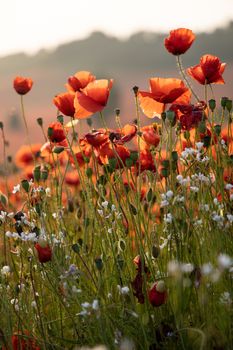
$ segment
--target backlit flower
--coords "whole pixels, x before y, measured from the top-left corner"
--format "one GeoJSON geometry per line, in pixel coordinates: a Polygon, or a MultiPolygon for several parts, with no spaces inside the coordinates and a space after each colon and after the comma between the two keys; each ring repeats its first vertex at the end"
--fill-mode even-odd
{"type": "Polygon", "coordinates": [[[188,104],[191,98],[191,94],[188,88],[184,84],[182,80],[173,78],[160,78],[156,77],[150,79],[150,92],[139,91],[138,95],[141,109],[147,117],[152,118],[156,116],[160,116],[161,113],[164,112],[166,105],[173,103],[188,104]]]}
{"type": "Polygon", "coordinates": [[[33,83],[33,82],[31,78],[27,78],[20,76],[18,76],[14,79],[13,84],[14,88],[17,93],[21,95],[25,95],[26,94],[31,90],[33,83]]]}
{"type": "Polygon", "coordinates": [[[189,49],[193,42],[195,38],[195,36],[193,32],[189,29],[184,28],[181,28],[170,31],[170,35],[165,39],[164,44],[167,50],[174,55],[178,55],[183,54],[189,49]]]}
{"type": "Polygon", "coordinates": [[[208,84],[214,83],[217,84],[223,84],[225,83],[222,77],[222,75],[225,69],[226,64],[225,63],[221,63],[220,59],[216,56],[211,55],[207,54],[207,55],[202,56],[200,60],[200,64],[193,67],[191,67],[187,69],[187,73],[193,78],[203,85],[208,84]]]}
{"type": "Polygon", "coordinates": [[[35,158],[39,157],[40,153],[41,144],[33,144],[31,145],[24,145],[20,147],[16,154],[15,158],[15,162],[17,166],[23,168],[26,166],[34,163],[34,156],[35,158]]]}
{"type": "Polygon", "coordinates": [[[54,122],[50,124],[48,128],[48,136],[50,141],[52,142],[59,143],[66,139],[66,133],[65,135],[64,129],[61,123],[59,122],[54,122]]]}
{"type": "Polygon", "coordinates": [[[113,81],[111,80],[101,79],[103,80],[96,80],[88,84],[85,88],[80,91],[76,92],[74,101],[75,111],[75,117],[79,119],[86,118],[95,113],[103,110],[107,103],[110,91],[112,87],[113,81]]]}
{"type": "Polygon", "coordinates": [[[60,112],[65,115],[70,117],[74,117],[75,111],[74,104],[74,100],[75,94],[71,92],[64,92],[66,93],[62,93],[54,97],[53,102],[60,112]]]}
{"type": "Polygon", "coordinates": [[[38,243],[35,244],[35,251],[38,257],[38,260],[42,263],[44,263],[50,261],[52,257],[52,251],[49,245],[46,241],[41,239],[38,243]]]}
{"type": "Polygon", "coordinates": [[[143,141],[147,144],[145,145],[157,147],[160,141],[160,137],[158,133],[157,127],[156,123],[155,125],[148,125],[141,128],[142,136],[143,141]]]}
{"type": "Polygon", "coordinates": [[[80,71],[71,76],[68,78],[68,82],[66,85],[68,91],[72,91],[75,92],[85,88],[88,84],[96,79],[94,75],[93,75],[88,71],[80,71]]]}
{"type": "Polygon", "coordinates": [[[197,127],[200,122],[206,118],[205,113],[206,105],[204,101],[201,101],[194,105],[191,104],[187,105],[174,104],[169,108],[174,111],[176,115],[176,117],[180,122],[182,130],[189,130],[195,127],[197,127]]]}

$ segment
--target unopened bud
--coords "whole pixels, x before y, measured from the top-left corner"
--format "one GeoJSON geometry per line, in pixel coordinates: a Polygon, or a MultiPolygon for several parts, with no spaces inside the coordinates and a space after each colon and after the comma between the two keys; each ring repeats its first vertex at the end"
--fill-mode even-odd
{"type": "Polygon", "coordinates": [[[61,123],[63,126],[64,120],[64,119],[63,115],[58,115],[57,117],[57,121],[61,123]]]}
{"type": "Polygon", "coordinates": [[[172,125],[173,124],[175,119],[175,112],[170,110],[169,109],[166,113],[166,117],[169,121],[172,125]]]}
{"type": "Polygon", "coordinates": [[[54,152],[52,153],[58,154],[62,153],[64,151],[64,147],[62,146],[58,146],[54,147],[52,151],[54,152]]]}
{"type": "Polygon", "coordinates": [[[33,171],[33,176],[35,181],[38,182],[39,182],[41,177],[40,166],[36,166],[33,171]]]}
{"type": "Polygon", "coordinates": [[[214,127],[214,131],[217,136],[219,136],[221,133],[221,125],[215,125],[214,127]]]}
{"type": "Polygon", "coordinates": [[[24,192],[27,192],[28,194],[30,186],[28,180],[22,180],[21,183],[22,188],[26,191],[24,192]]]}
{"type": "Polygon", "coordinates": [[[226,102],[226,109],[229,111],[227,112],[231,112],[232,108],[232,100],[228,99],[226,102]]]}
{"type": "Polygon", "coordinates": [[[216,101],[214,99],[210,99],[209,102],[209,107],[212,112],[215,110],[216,106],[216,101]]]}
{"type": "Polygon", "coordinates": [[[170,175],[170,171],[169,168],[162,168],[161,171],[161,175],[166,178],[170,175]]]}
{"type": "Polygon", "coordinates": [[[115,112],[116,116],[119,116],[120,114],[120,109],[118,108],[114,110],[116,111],[115,112]]]}
{"type": "Polygon", "coordinates": [[[138,86],[135,86],[132,88],[135,95],[136,97],[139,89],[139,87],[138,86]]]}
{"type": "Polygon", "coordinates": [[[228,97],[222,97],[221,100],[221,105],[224,110],[226,107],[226,103],[228,99],[228,97]]]}
{"type": "Polygon", "coordinates": [[[44,126],[43,125],[43,119],[41,118],[37,118],[37,122],[40,127],[44,126]]]}

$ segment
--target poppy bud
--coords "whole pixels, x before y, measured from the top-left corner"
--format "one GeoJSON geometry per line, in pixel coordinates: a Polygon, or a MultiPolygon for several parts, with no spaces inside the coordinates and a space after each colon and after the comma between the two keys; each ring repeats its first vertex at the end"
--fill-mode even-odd
{"type": "Polygon", "coordinates": [[[206,126],[205,121],[201,121],[198,126],[198,131],[203,134],[204,133],[206,132],[206,126]]]}
{"type": "Polygon", "coordinates": [[[162,112],[161,115],[162,120],[165,122],[166,118],[166,112],[162,112]]]}
{"type": "Polygon", "coordinates": [[[27,192],[28,194],[30,186],[28,180],[22,180],[21,183],[22,188],[26,191],[24,192],[27,192]]]}
{"type": "Polygon", "coordinates": [[[153,245],[152,250],[152,254],[153,258],[158,258],[158,257],[160,253],[160,247],[159,246],[153,245]]]}
{"type": "Polygon", "coordinates": [[[175,114],[174,111],[168,110],[166,113],[166,118],[171,122],[169,123],[173,124],[175,118],[175,114]]]}
{"type": "Polygon", "coordinates": [[[226,107],[229,113],[231,112],[232,108],[232,100],[228,99],[226,102],[226,107]]]}
{"type": "Polygon", "coordinates": [[[64,147],[62,146],[58,146],[54,147],[52,151],[54,152],[52,153],[58,154],[62,153],[64,151],[64,147]]]}
{"type": "Polygon", "coordinates": [[[95,259],[95,264],[97,269],[100,271],[103,269],[103,262],[101,258],[99,257],[95,259]]]}
{"type": "Polygon", "coordinates": [[[15,90],[18,94],[23,95],[27,94],[31,89],[33,84],[33,82],[31,78],[26,78],[19,76],[17,76],[14,80],[13,85],[15,90]]]}
{"type": "Polygon", "coordinates": [[[178,155],[177,151],[172,151],[171,155],[172,159],[172,160],[176,162],[178,159],[178,155]]]}
{"type": "Polygon", "coordinates": [[[226,104],[228,100],[228,97],[222,97],[221,100],[221,105],[224,110],[226,108],[226,104]]]}
{"type": "Polygon", "coordinates": [[[210,99],[209,102],[209,107],[212,112],[215,110],[216,106],[216,101],[214,99],[210,99]]]}
{"type": "Polygon", "coordinates": [[[170,164],[169,160],[166,159],[162,161],[162,166],[167,169],[168,167],[169,169],[170,164]]]}
{"type": "Polygon", "coordinates": [[[191,139],[190,138],[190,132],[187,130],[185,130],[184,134],[184,138],[187,140],[191,139]]]}
{"type": "Polygon", "coordinates": [[[136,97],[139,89],[139,87],[138,86],[135,86],[132,88],[135,95],[136,97]]]}
{"type": "Polygon", "coordinates": [[[43,119],[41,118],[37,118],[37,121],[38,125],[42,127],[43,125],[43,119]]]}
{"type": "Polygon", "coordinates": [[[161,171],[162,178],[163,177],[167,178],[170,174],[170,172],[169,168],[162,168],[161,171]]]}
{"type": "Polygon", "coordinates": [[[64,119],[63,115],[58,115],[57,117],[57,121],[61,124],[63,125],[64,121],[64,119]]]}
{"type": "Polygon", "coordinates": [[[148,294],[149,301],[153,307],[158,307],[162,305],[166,302],[167,297],[167,293],[166,288],[164,281],[161,280],[161,281],[156,282],[149,291],[148,294]]]}
{"type": "Polygon", "coordinates": [[[116,116],[119,116],[120,114],[120,109],[118,108],[114,110],[116,111],[115,112],[116,116]]]}
{"type": "Polygon", "coordinates": [[[41,171],[40,165],[39,165],[35,167],[33,171],[33,176],[35,181],[38,182],[40,181],[41,173],[40,169],[41,171]]]}
{"type": "Polygon", "coordinates": [[[205,147],[209,147],[210,146],[211,138],[209,135],[205,135],[207,136],[204,136],[203,140],[204,146],[205,147]]]}
{"type": "Polygon", "coordinates": [[[36,255],[37,255],[40,262],[43,263],[50,261],[52,257],[52,251],[47,241],[42,238],[40,238],[38,242],[38,243],[34,244],[36,245],[34,246],[36,255]]]}
{"type": "Polygon", "coordinates": [[[45,168],[43,170],[42,168],[41,174],[41,178],[43,181],[47,180],[48,176],[48,170],[49,169],[45,168]]]}
{"type": "Polygon", "coordinates": [[[221,125],[215,125],[214,128],[215,133],[218,137],[221,133],[221,125]]]}

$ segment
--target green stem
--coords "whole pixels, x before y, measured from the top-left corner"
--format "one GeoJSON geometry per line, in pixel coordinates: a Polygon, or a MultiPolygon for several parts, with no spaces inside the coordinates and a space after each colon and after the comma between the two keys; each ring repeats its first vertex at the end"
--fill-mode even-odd
{"type": "Polygon", "coordinates": [[[186,84],[191,91],[193,95],[197,101],[198,102],[200,101],[199,97],[197,95],[193,89],[193,88],[187,77],[185,73],[185,71],[183,67],[181,58],[178,54],[178,56],[176,56],[177,64],[178,67],[181,75],[186,84]]]}

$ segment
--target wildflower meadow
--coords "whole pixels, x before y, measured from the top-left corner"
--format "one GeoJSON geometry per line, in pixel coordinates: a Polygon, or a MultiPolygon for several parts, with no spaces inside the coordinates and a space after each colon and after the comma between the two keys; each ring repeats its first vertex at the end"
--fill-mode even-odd
{"type": "Polygon", "coordinates": [[[15,98],[20,104],[27,142],[18,149],[14,157],[9,157],[7,151],[7,137],[2,121],[0,127],[2,146],[0,196],[0,350],[114,349],[127,350],[140,349],[159,350],[166,349],[233,350],[233,144],[232,99],[224,96],[219,100],[215,100],[214,84],[224,84],[224,71],[226,64],[218,57],[208,54],[202,56],[196,66],[184,68],[183,57],[195,39],[195,35],[190,29],[180,28],[171,31],[164,41],[165,50],[172,56],[182,79],[150,77],[147,92],[136,86],[132,87],[132,102],[136,108],[131,123],[125,124],[119,105],[111,114],[116,126],[109,129],[105,117],[105,110],[111,90],[117,81],[97,78],[93,73],[81,70],[68,78],[63,92],[55,96],[52,102],[58,109],[53,122],[49,124],[41,117],[37,117],[38,131],[41,135],[41,144],[33,143],[27,121],[27,101],[34,83],[33,78],[18,76],[14,79],[15,98]],[[93,118],[100,117],[101,127],[93,129],[93,118]],[[202,96],[198,96],[195,88],[202,85],[202,96]],[[142,115],[147,116],[147,125],[141,124],[142,115]]]}

